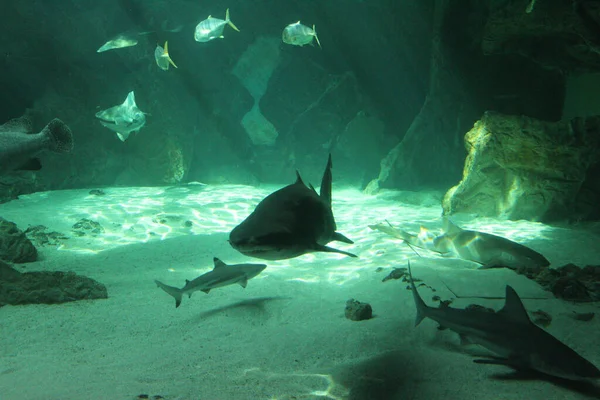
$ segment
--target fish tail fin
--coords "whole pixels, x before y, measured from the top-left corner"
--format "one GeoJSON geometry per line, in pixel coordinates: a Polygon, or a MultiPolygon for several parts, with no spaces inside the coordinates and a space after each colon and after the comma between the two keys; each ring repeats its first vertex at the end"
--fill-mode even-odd
{"type": "Polygon", "coordinates": [[[240,31],[230,19],[229,8],[226,11],[226,15],[225,20],[230,27],[239,32],[241,32],[240,31]]]}
{"type": "Polygon", "coordinates": [[[316,32],[315,26],[313,23],[313,34],[316,40],[319,47],[320,48],[322,49],[322,47],[319,40],[316,32]]]}
{"type": "Polygon", "coordinates": [[[415,326],[418,326],[426,316],[427,305],[426,305],[421,297],[418,292],[412,276],[411,266],[410,265],[410,261],[408,261],[408,267],[410,282],[417,313],[415,320],[415,326]]]}
{"type": "Polygon", "coordinates": [[[180,306],[182,299],[183,292],[181,289],[167,285],[157,280],[155,280],[156,285],[166,292],[168,294],[175,298],[176,304],[176,308],[180,306]]]}
{"type": "Polygon", "coordinates": [[[65,153],[70,152],[73,148],[73,138],[71,130],[64,122],[59,119],[55,118],[46,125],[41,132],[49,141],[49,149],[54,152],[61,153],[65,153]]]}
{"type": "Polygon", "coordinates": [[[163,55],[164,56],[166,57],[168,61],[173,67],[178,68],[171,58],[168,51],[168,41],[165,41],[163,55]]]}

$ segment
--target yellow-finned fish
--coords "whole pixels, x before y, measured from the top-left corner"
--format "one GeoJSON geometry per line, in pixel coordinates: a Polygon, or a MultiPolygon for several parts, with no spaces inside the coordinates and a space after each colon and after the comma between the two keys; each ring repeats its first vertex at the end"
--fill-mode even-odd
{"type": "Polygon", "coordinates": [[[156,62],[160,69],[167,71],[169,68],[169,64],[176,68],[177,66],[170,57],[168,50],[168,41],[165,41],[164,48],[159,45],[158,44],[156,48],[154,53],[156,62]]]}
{"type": "Polygon", "coordinates": [[[202,21],[196,26],[195,30],[194,39],[199,42],[207,42],[216,38],[223,38],[224,36],[222,34],[226,24],[231,27],[235,30],[239,32],[239,30],[233,23],[230,19],[229,10],[227,8],[226,13],[225,20],[214,18],[209,15],[208,18],[202,21]]]}
{"type": "Polygon", "coordinates": [[[282,39],[284,43],[298,46],[303,46],[307,44],[311,44],[314,38],[321,49],[321,46],[315,29],[315,25],[311,28],[302,24],[298,20],[298,22],[288,25],[283,31],[282,35],[282,39]]]}

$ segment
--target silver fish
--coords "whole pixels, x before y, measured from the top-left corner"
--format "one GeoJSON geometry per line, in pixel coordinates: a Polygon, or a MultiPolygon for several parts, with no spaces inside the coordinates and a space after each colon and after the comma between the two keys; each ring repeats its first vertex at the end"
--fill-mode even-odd
{"type": "Polygon", "coordinates": [[[48,150],[58,153],[69,153],[73,148],[73,141],[72,132],[66,124],[59,119],[54,119],[49,123],[38,133],[31,133],[31,121],[26,117],[21,117],[10,121],[0,126],[0,176],[14,170],[39,170],[41,166],[40,160],[35,157],[43,151],[48,150]]]}
{"type": "Polygon", "coordinates": [[[107,128],[115,132],[121,141],[125,141],[132,132],[139,131],[146,123],[145,113],[138,108],[135,102],[134,92],[130,91],[124,103],[96,113],[95,116],[100,119],[100,123],[107,128]]]}
{"type": "Polygon", "coordinates": [[[298,46],[303,46],[307,44],[311,44],[314,38],[321,49],[321,47],[315,28],[315,24],[312,28],[302,24],[298,20],[298,22],[288,25],[283,31],[282,35],[282,39],[284,43],[298,46]]]}
{"type": "Polygon", "coordinates": [[[476,363],[505,365],[517,369],[531,369],[552,376],[573,380],[600,379],[599,369],[572,349],[541,328],[532,323],[521,300],[515,290],[510,286],[506,285],[506,295],[504,307],[495,313],[474,309],[456,309],[448,306],[437,308],[427,306],[419,294],[412,277],[412,273],[409,262],[408,268],[413,296],[417,311],[415,326],[419,325],[424,318],[429,318],[439,323],[441,328],[447,328],[459,334],[462,344],[479,344],[499,356],[475,360],[476,363]]]}
{"type": "Polygon", "coordinates": [[[168,43],[166,40],[164,48],[159,45],[158,44],[155,50],[155,60],[159,68],[163,70],[168,70],[170,65],[173,65],[176,69],[177,66],[170,57],[168,50],[168,43]]]}
{"type": "Polygon", "coordinates": [[[108,41],[97,50],[98,53],[108,51],[108,50],[124,48],[134,46],[138,44],[137,33],[126,32],[128,33],[122,33],[116,36],[108,41]]]}
{"type": "Polygon", "coordinates": [[[260,274],[268,265],[262,264],[244,264],[228,265],[216,257],[213,259],[214,265],[213,270],[198,277],[191,281],[188,280],[182,289],[167,285],[155,279],[155,283],[168,294],[175,298],[177,308],[181,303],[183,295],[186,294],[191,298],[192,294],[197,291],[201,291],[207,294],[213,289],[234,284],[239,284],[244,288],[247,286],[248,280],[253,278],[260,274]]]}
{"type": "Polygon", "coordinates": [[[230,19],[229,13],[229,9],[227,9],[226,12],[225,20],[218,19],[213,17],[209,15],[209,17],[198,24],[195,29],[194,39],[199,42],[207,42],[216,38],[223,38],[222,34],[226,24],[231,27],[235,30],[239,32],[239,29],[234,25],[230,19]]]}

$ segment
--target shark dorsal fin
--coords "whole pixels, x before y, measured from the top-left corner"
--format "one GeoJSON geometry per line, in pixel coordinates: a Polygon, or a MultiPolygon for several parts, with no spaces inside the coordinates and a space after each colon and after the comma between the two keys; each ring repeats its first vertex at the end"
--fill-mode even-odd
{"type": "Polygon", "coordinates": [[[452,222],[449,218],[445,217],[443,219],[443,229],[445,233],[450,234],[454,233],[458,233],[462,231],[462,228],[459,227],[452,222]]]}
{"type": "Polygon", "coordinates": [[[311,184],[309,184],[309,188],[315,193],[317,193],[317,192],[313,185],[311,184]]]}
{"type": "Polygon", "coordinates": [[[296,170],[296,174],[297,178],[296,179],[295,184],[300,184],[304,185],[304,183],[298,170],[296,170]]]}
{"type": "Polygon", "coordinates": [[[223,267],[224,267],[228,264],[226,264],[218,258],[216,257],[213,258],[214,265],[214,269],[220,268],[223,267]]]}
{"type": "Polygon", "coordinates": [[[133,91],[132,91],[130,92],[129,92],[125,101],[123,104],[124,106],[131,107],[135,107],[136,105],[135,100],[135,96],[133,91]]]}
{"type": "Polygon", "coordinates": [[[322,179],[320,187],[320,196],[323,201],[331,207],[332,201],[332,175],[331,168],[332,170],[332,165],[331,152],[328,158],[328,160],[322,179]]]}
{"type": "Polygon", "coordinates": [[[516,292],[511,286],[507,285],[506,288],[506,296],[504,308],[497,312],[505,317],[510,319],[515,322],[528,323],[530,322],[527,312],[520,298],[516,292]]]}

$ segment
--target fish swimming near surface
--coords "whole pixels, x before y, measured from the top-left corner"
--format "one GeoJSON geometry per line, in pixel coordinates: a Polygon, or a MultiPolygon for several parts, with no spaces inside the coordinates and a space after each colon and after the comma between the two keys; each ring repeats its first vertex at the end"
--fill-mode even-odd
{"type": "Polygon", "coordinates": [[[233,229],[229,237],[229,242],[233,248],[245,255],[257,258],[271,260],[279,260],[293,258],[311,252],[322,252],[339,253],[355,258],[354,254],[326,246],[330,242],[335,240],[350,244],[354,244],[351,240],[336,231],[337,227],[332,210],[332,169],[331,155],[329,155],[328,162],[321,183],[319,195],[312,186],[308,188],[302,180],[298,171],[296,182],[272,193],[262,200],[251,214],[240,224],[233,229]]]}
{"type": "Polygon", "coordinates": [[[134,46],[138,44],[138,38],[137,40],[138,33],[132,32],[128,32],[119,34],[108,41],[100,47],[97,51],[99,53],[104,52],[110,50],[124,48],[134,46]]]}
{"type": "Polygon", "coordinates": [[[73,136],[71,130],[64,122],[59,119],[54,119],[47,124],[39,133],[32,133],[31,120],[26,116],[11,120],[0,126],[0,175],[3,175],[14,170],[37,170],[41,169],[41,164],[37,156],[42,152],[46,150],[58,153],[69,153],[73,148],[73,136]]]}
{"type": "Polygon", "coordinates": [[[195,30],[194,39],[199,42],[207,42],[214,39],[219,38],[223,38],[223,31],[226,25],[228,25],[235,30],[239,32],[239,30],[233,23],[230,19],[229,10],[227,8],[226,13],[225,20],[214,18],[209,15],[208,18],[202,21],[196,26],[195,30]]]}
{"type": "Polygon", "coordinates": [[[408,267],[411,287],[417,312],[415,326],[419,325],[424,318],[429,318],[439,323],[441,328],[447,328],[459,334],[462,344],[478,344],[495,353],[497,357],[475,360],[476,363],[505,365],[518,370],[534,370],[552,376],[572,380],[600,379],[600,370],[582,356],[531,321],[518,294],[511,286],[506,285],[506,294],[504,307],[495,313],[479,309],[458,309],[447,306],[436,308],[427,306],[419,294],[413,280],[409,262],[408,267]]]}
{"type": "Polygon", "coordinates": [[[165,41],[164,48],[159,45],[158,44],[155,50],[155,59],[157,64],[160,69],[167,71],[171,65],[177,69],[177,66],[170,57],[168,50],[168,41],[165,41]]]}
{"type": "Polygon", "coordinates": [[[299,46],[303,46],[307,44],[311,44],[315,39],[321,49],[321,46],[315,29],[315,25],[311,28],[302,24],[298,21],[285,27],[282,34],[282,39],[284,43],[299,46]]]}
{"type": "Polygon", "coordinates": [[[378,230],[403,240],[410,245],[439,253],[445,256],[452,256],[482,264],[481,269],[503,267],[515,270],[522,270],[530,272],[539,272],[544,268],[549,266],[550,262],[541,254],[523,245],[502,237],[482,232],[462,229],[451,222],[448,218],[444,218],[444,233],[437,236],[421,226],[420,234],[416,235],[383,224],[371,225],[371,229],[378,230]]]}
{"type": "Polygon", "coordinates": [[[146,120],[145,113],[138,108],[135,102],[135,96],[133,91],[130,91],[124,103],[96,113],[95,116],[99,119],[101,124],[107,128],[115,132],[120,140],[123,141],[127,140],[131,133],[139,131],[145,124],[146,120]]]}
{"type": "Polygon", "coordinates": [[[190,298],[193,293],[197,291],[201,291],[207,294],[213,289],[234,284],[238,284],[245,288],[249,280],[257,276],[268,266],[264,264],[244,264],[228,265],[216,257],[213,260],[215,266],[213,270],[198,277],[191,281],[187,280],[182,289],[167,285],[157,280],[154,281],[160,288],[176,299],[176,308],[180,306],[184,294],[187,294],[190,298]]]}

